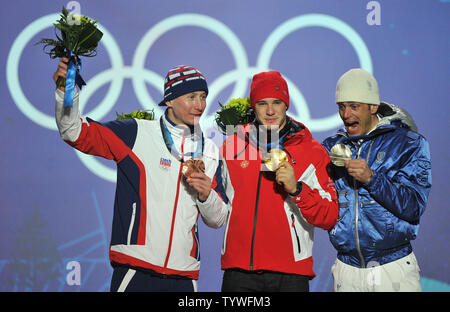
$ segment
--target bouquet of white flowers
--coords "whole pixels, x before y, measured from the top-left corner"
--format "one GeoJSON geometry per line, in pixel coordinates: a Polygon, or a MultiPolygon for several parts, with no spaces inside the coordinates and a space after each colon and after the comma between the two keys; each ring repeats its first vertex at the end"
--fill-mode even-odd
{"type": "Polygon", "coordinates": [[[66,9],[63,6],[61,17],[54,25],[55,29],[56,40],[49,38],[44,38],[35,44],[44,44],[43,50],[53,59],[58,58],[65,57],[69,58],[67,77],[66,79],[59,77],[56,83],[57,87],[66,86],[66,94],[64,104],[66,106],[72,106],[74,84],[76,84],[81,89],[85,83],[78,72],[81,70],[81,61],[80,56],[87,57],[94,57],[97,53],[96,48],[103,35],[101,31],[97,29],[97,21],[93,21],[86,16],[82,16],[74,22],[66,9]],[[56,30],[60,30],[60,35],[56,34],[56,30]],[[49,51],[46,50],[51,47],[49,51]]]}

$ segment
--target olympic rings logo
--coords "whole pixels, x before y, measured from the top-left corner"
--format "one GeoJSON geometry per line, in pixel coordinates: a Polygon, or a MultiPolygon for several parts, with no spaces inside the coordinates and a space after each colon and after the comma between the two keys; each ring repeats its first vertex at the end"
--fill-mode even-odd
{"type": "MultiPolygon", "coordinates": [[[[179,14],[165,19],[155,25],[143,36],[136,49],[131,66],[125,66],[119,46],[112,35],[99,23],[99,28],[104,34],[102,40],[111,61],[111,68],[101,72],[90,79],[80,93],[80,112],[85,115],[95,120],[101,120],[114,106],[120,95],[124,78],[132,79],[132,86],[141,106],[146,109],[154,109],[156,113],[164,113],[161,109],[148,93],[145,86],[146,82],[161,91],[164,83],[164,77],[148,69],[144,68],[146,56],[151,47],[160,36],[172,29],[185,26],[193,26],[203,28],[212,32],[222,39],[230,49],[235,62],[236,68],[223,74],[214,81],[209,83],[209,91],[208,100],[211,104],[219,93],[230,84],[235,83],[230,98],[245,97],[249,82],[255,73],[270,70],[270,60],[275,49],[284,37],[297,30],[309,27],[321,27],[333,30],[343,36],[353,47],[357,55],[361,67],[372,74],[372,63],[369,51],[364,42],[357,32],[346,23],[332,16],[320,14],[309,14],[297,16],[286,21],[277,27],[267,38],[263,44],[258,56],[256,66],[250,68],[245,48],[237,36],[224,24],[210,16],[198,14],[179,14]],[[89,99],[97,89],[110,82],[110,86],[104,99],[91,112],[83,113],[83,109],[89,99]]],[[[52,25],[59,18],[59,14],[49,14],[36,20],[23,29],[12,45],[8,56],[6,74],[8,88],[13,99],[20,111],[32,121],[41,126],[53,130],[57,130],[54,117],[41,112],[33,106],[23,93],[20,83],[18,72],[20,58],[24,49],[33,36],[52,25]]],[[[342,122],[338,113],[324,118],[311,118],[308,106],[302,94],[296,85],[284,75],[289,87],[291,104],[296,106],[297,115],[291,114],[294,119],[300,120],[307,125],[311,131],[325,131],[338,127],[342,122]]],[[[93,157],[77,151],[77,154],[86,167],[99,177],[112,182],[116,182],[116,170],[105,166],[93,157]]],[[[201,126],[205,129],[214,125],[214,113],[207,110],[202,118],[201,126]]]]}

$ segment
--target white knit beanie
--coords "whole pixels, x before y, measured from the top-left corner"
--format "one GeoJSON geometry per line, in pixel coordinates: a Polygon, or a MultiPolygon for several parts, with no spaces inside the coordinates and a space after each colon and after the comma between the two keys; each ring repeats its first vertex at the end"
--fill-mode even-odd
{"type": "Polygon", "coordinates": [[[371,74],[364,70],[359,68],[355,68],[348,71],[342,75],[338,81],[336,88],[336,103],[345,102],[358,102],[362,103],[379,105],[380,103],[379,93],[377,81],[371,74]]]}

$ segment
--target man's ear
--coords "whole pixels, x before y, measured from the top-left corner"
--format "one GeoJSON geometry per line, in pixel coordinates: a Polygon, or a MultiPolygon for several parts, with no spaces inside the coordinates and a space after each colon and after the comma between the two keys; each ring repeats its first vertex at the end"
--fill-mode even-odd
{"type": "Polygon", "coordinates": [[[173,104],[172,101],[166,101],[165,103],[167,107],[168,107],[172,108],[173,104]]]}
{"type": "Polygon", "coordinates": [[[377,113],[379,106],[380,105],[375,105],[371,104],[370,106],[369,104],[369,108],[370,110],[372,115],[378,114],[377,113]]]}

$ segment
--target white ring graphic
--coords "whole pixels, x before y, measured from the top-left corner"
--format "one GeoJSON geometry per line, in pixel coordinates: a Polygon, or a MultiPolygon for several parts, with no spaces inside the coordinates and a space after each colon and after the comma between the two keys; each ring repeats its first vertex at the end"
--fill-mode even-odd
{"type": "MultiPolygon", "coordinates": [[[[276,28],[268,37],[261,48],[257,61],[257,67],[262,71],[269,70],[270,59],[275,49],[284,38],[292,32],[302,28],[315,26],[327,28],[337,32],[350,42],[357,54],[361,67],[372,74],[372,64],[370,54],[364,42],[357,32],[347,24],[336,18],[331,16],[320,14],[307,14],[291,18],[276,28]]],[[[294,106],[300,111],[297,115],[298,120],[302,121],[311,131],[323,131],[335,128],[342,124],[339,113],[325,118],[311,119],[308,107],[305,101],[300,99],[300,105],[294,106]]],[[[290,92],[294,88],[295,84],[288,83],[290,92]]],[[[295,103],[299,98],[294,95],[292,97],[295,103]]],[[[295,91],[300,95],[300,90],[295,91]]]]}
{"type": "MultiPolygon", "coordinates": [[[[206,29],[218,35],[230,48],[238,70],[246,70],[248,66],[247,56],[244,48],[238,37],[224,24],[208,16],[197,14],[180,14],[163,20],[151,28],[142,38],[136,50],[133,60],[133,68],[138,69],[144,68],[146,55],[151,47],[158,38],[165,33],[174,28],[185,26],[195,26],[206,29]]],[[[146,88],[143,80],[138,77],[139,79],[133,79],[132,81],[135,92],[142,106],[147,109],[155,107],[160,111],[160,107],[152,99],[146,92],[146,88]]],[[[243,80],[238,82],[233,91],[231,96],[238,96],[245,93],[247,88],[247,81],[243,80]]],[[[164,79],[161,77],[161,83],[157,88],[162,88],[164,79]]],[[[209,86],[210,92],[214,93],[214,88],[209,86]]]]}
{"type": "MultiPolygon", "coordinates": [[[[33,106],[26,97],[23,92],[20,84],[18,72],[20,58],[24,49],[30,40],[39,32],[49,27],[53,26],[54,21],[60,18],[60,14],[51,14],[42,17],[36,20],[23,29],[14,42],[10,50],[7,61],[6,75],[8,88],[13,99],[20,111],[31,120],[41,126],[53,130],[57,130],[56,124],[53,116],[48,115],[40,111],[33,106]]],[[[94,118],[102,118],[114,105],[120,93],[123,81],[114,80],[110,87],[106,97],[93,112],[88,113],[94,118]]],[[[110,57],[113,68],[123,66],[122,58],[119,47],[112,36],[99,24],[99,28],[104,34],[102,41],[110,57]]],[[[84,106],[83,98],[84,88],[80,95],[80,109],[84,106]]],[[[85,86],[86,89],[93,89],[93,86],[85,86]]]]}
{"type": "MultiPolygon", "coordinates": [[[[246,97],[248,84],[254,74],[263,71],[269,70],[271,57],[275,49],[284,38],[292,32],[302,28],[316,26],[330,29],[338,33],[348,40],[357,53],[361,67],[372,74],[372,66],[370,54],[363,40],[349,25],[334,17],[321,14],[310,14],[298,16],[290,19],[280,25],[268,36],[259,53],[256,67],[249,67],[246,51],[238,37],[225,25],[219,21],[209,16],[197,14],[179,14],[165,19],[155,25],[143,36],[136,49],[131,66],[124,66],[120,49],[113,37],[106,29],[99,25],[100,30],[104,33],[102,43],[106,49],[111,61],[111,69],[102,71],[89,80],[86,85],[80,93],[80,114],[88,101],[96,90],[107,83],[112,82],[105,97],[91,112],[84,114],[95,120],[101,120],[114,106],[121,92],[123,84],[123,79],[131,79],[135,93],[142,107],[162,112],[160,108],[147,92],[145,81],[160,91],[165,79],[153,71],[144,68],[146,56],[152,46],[160,36],[172,29],[184,26],[194,26],[206,29],[220,37],[229,47],[235,62],[236,68],[225,73],[209,84],[209,93],[208,100],[215,99],[229,84],[236,83],[229,98],[246,97]]],[[[46,128],[53,130],[57,130],[54,117],[43,113],[34,107],[25,96],[21,88],[18,73],[20,58],[24,49],[33,36],[47,27],[51,27],[55,20],[59,19],[59,14],[50,14],[36,20],[23,29],[14,42],[9,52],[6,71],[8,88],[13,99],[20,111],[32,121],[46,128]]],[[[295,84],[283,75],[289,86],[291,100],[297,111],[296,119],[306,124],[311,131],[324,131],[338,127],[342,122],[338,114],[322,118],[312,119],[306,102],[301,92],[295,84]]],[[[78,156],[84,165],[95,174],[101,178],[112,182],[116,182],[116,170],[104,165],[92,156],[76,151],[78,156]]],[[[215,125],[214,120],[214,112],[209,112],[210,104],[203,117],[201,123],[204,129],[215,125]]]]}

